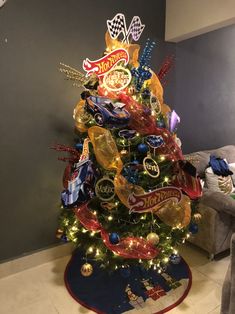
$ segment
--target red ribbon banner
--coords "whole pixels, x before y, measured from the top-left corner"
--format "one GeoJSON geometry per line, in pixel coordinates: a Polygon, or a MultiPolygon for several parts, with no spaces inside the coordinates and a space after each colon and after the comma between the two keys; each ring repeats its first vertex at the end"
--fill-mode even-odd
{"type": "Polygon", "coordinates": [[[119,243],[114,245],[110,243],[109,238],[109,234],[102,227],[98,220],[96,215],[88,208],[87,203],[86,203],[74,209],[75,215],[83,226],[87,229],[93,231],[101,231],[101,236],[106,247],[118,255],[125,258],[138,259],[153,259],[159,254],[159,250],[154,246],[143,238],[135,237],[131,237],[121,238],[119,243]]]}
{"type": "Polygon", "coordinates": [[[173,199],[177,200],[178,202],[181,200],[182,194],[180,190],[180,189],[173,187],[164,187],[155,190],[151,192],[145,194],[141,194],[137,195],[133,193],[129,196],[128,200],[130,211],[131,212],[135,212],[139,213],[151,211],[155,210],[159,208],[167,201],[173,199]]]}
{"type": "Polygon", "coordinates": [[[126,66],[129,61],[129,56],[128,52],[124,49],[123,48],[119,48],[115,50],[114,50],[100,59],[92,61],[87,58],[83,61],[83,70],[87,72],[87,76],[93,73],[96,73],[99,77],[110,71],[118,62],[123,61],[124,61],[126,66]]]}

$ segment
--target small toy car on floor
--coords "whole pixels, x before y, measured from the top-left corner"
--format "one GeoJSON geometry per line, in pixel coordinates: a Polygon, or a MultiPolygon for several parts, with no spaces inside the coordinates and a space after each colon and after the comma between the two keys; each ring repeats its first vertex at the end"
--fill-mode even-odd
{"type": "Polygon", "coordinates": [[[105,125],[109,125],[111,127],[122,127],[127,125],[130,119],[130,114],[127,110],[123,108],[126,104],[119,102],[113,102],[111,99],[103,97],[94,96],[90,96],[86,98],[86,100],[85,109],[90,113],[93,115],[97,125],[101,126],[105,125]]]}

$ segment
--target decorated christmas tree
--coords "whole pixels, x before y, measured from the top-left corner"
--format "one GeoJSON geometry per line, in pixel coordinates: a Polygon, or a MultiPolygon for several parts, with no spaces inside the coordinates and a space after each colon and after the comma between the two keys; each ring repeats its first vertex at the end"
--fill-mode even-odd
{"type": "Polygon", "coordinates": [[[138,16],[134,16],[127,30],[124,14],[117,14],[113,19],[107,21],[108,30],[105,36],[106,48],[102,57],[94,61],[85,58],[83,65],[84,73],[62,63],[60,69],[74,85],[83,88],[80,100],[74,109],[75,131],[75,146],[54,145],[55,150],[68,152],[68,156],[59,158],[67,163],[63,178],[64,189],[61,195],[62,205],[60,220],[60,226],[56,235],[64,241],[73,241],[84,254],[84,264],[81,271],[84,276],[89,276],[92,272],[90,261],[98,261],[101,267],[114,270],[120,268],[126,270],[132,265],[140,264],[146,268],[152,267],[160,272],[169,261],[176,263],[180,259],[177,248],[192,233],[196,233],[198,228],[197,221],[200,215],[196,211],[197,200],[201,194],[201,187],[194,166],[183,157],[176,131],[181,118],[164,103],[162,83],[172,64],[172,57],[166,58],[156,75],[150,67],[151,56],[156,43],[148,39],[144,48],[140,51],[140,46],[129,42],[138,40],[145,27],[138,16]]]}

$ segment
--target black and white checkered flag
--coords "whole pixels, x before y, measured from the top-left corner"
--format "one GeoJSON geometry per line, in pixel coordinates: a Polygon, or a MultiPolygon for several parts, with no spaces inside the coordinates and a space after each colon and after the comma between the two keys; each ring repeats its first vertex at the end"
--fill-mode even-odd
{"type": "Polygon", "coordinates": [[[142,33],[144,28],[145,28],[145,25],[141,23],[140,17],[138,16],[134,16],[129,27],[125,40],[128,42],[128,39],[131,34],[134,41],[138,41],[142,33]]]}
{"type": "Polygon", "coordinates": [[[125,38],[127,34],[126,23],[124,14],[119,13],[115,15],[115,17],[111,20],[107,20],[107,25],[109,33],[112,39],[116,39],[122,32],[125,38]]]}

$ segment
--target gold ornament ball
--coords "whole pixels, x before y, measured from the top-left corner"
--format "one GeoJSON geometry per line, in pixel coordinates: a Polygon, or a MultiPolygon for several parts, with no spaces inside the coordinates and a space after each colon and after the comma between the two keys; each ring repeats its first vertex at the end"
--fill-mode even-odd
{"type": "Polygon", "coordinates": [[[86,262],[83,266],[82,264],[81,270],[81,274],[86,277],[90,276],[93,272],[93,268],[91,264],[87,263],[86,262]]]}
{"type": "Polygon", "coordinates": [[[124,149],[120,151],[120,153],[123,157],[124,156],[128,154],[128,151],[124,149]]]}
{"type": "Polygon", "coordinates": [[[195,221],[197,222],[201,220],[202,216],[200,213],[195,213],[194,216],[195,221]]]}
{"type": "Polygon", "coordinates": [[[61,239],[61,238],[63,234],[63,230],[59,229],[56,231],[56,238],[61,239]]]}
{"type": "Polygon", "coordinates": [[[159,237],[156,233],[152,232],[148,234],[147,237],[147,241],[154,245],[159,243],[159,237]]]}

